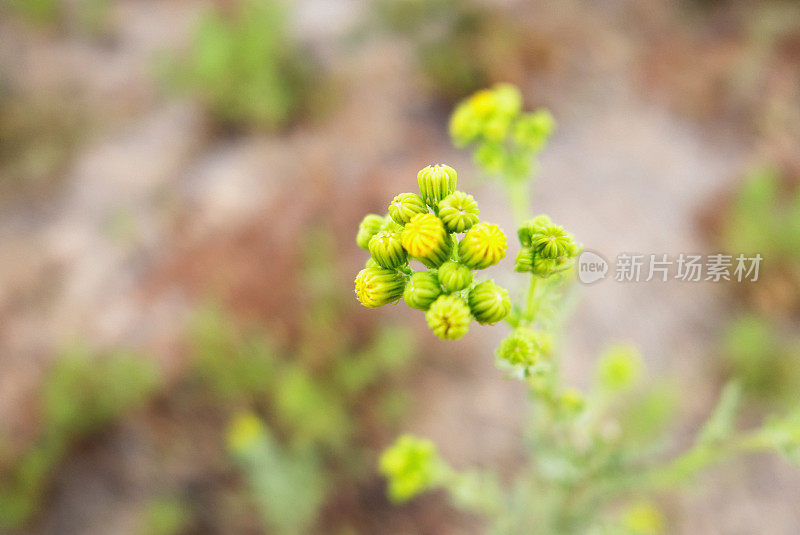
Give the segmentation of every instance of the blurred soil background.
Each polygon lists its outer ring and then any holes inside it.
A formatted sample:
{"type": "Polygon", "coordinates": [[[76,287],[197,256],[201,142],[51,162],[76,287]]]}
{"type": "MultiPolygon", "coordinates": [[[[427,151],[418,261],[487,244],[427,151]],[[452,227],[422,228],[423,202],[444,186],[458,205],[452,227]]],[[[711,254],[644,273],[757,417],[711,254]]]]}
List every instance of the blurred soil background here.
{"type": "MultiPolygon", "coordinates": [[[[359,477],[338,477],[345,469],[327,460],[335,489],[325,501],[313,533],[480,533],[479,520],[458,514],[438,495],[398,508],[384,499],[383,482],[371,469],[377,452],[403,430],[430,437],[456,466],[487,465],[510,474],[521,454],[524,390],[494,369],[492,352],[505,328],[475,328],[461,341],[443,343],[426,332],[423,315],[399,306],[368,314],[352,297],[352,279],[365,259],[353,239],[364,213],[382,212],[394,193],[414,190],[417,169],[442,160],[458,169],[460,185],[474,194],[486,219],[513,229],[503,192],[475,171],[467,155],[450,146],[446,121],[455,101],[492,82],[510,81],[521,86],[528,107],[551,108],[559,127],[542,159],[533,205],[570,229],[585,245],[612,260],[620,253],[718,253],[735,193],[749,171],[768,162],[792,189],[800,172],[800,6],[793,2],[512,1],[461,4],[444,11],[449,22],[464,10],[467,30],[444,29],[411,12],[391,15],[356,0],[304,0],[291,3],[286,27],[305,81],[281,94],[308,94],[284,116],[241,121],[248,113],[214,114],[214,97],[195,89],[214,86],[188,58],[198,23],[209,9],[236,10],[235,2],[123,0],[103,4],[64,0],[51,13],[4,2],[0,11],[0,478],[10,482],[27,453],[47,442],[47,387],[65,354],[86,353],[90,370],[123,351],[151,363],[156,377],[137,399],[86,398],[113,407],[80,433],[61,439],[29,494],[37,506],[9,533],[110,534],[145,533],[265,533],[242,477],[225,452],[225,429],[233,414],[244,406],[276,420],[277,435],[292,436],[294,420],[273,411],[271,397],[219,398],[203,381],[192,327],[204,309],[216,309],[231,333],[259,331],[276,361],[300,361],[325,378],[337,355],[362,351],[386,324],[408,326],[417,343],[407,362],[375,380],[342,409],[356,422],[352,439],[369,459],[359,477]],[[402,395],[397,415],[387,418],[376,409],[390,385],[402,395]],[[446,37],[469,57],[430,57],[446,37]],[[336,303],[320,312],[313,303],[321,293],[336,303]],[[323,269],[309,282],[314,259],[323,269]]],[[[766,313],[783,331],[798,333],[798,281],[789,272],[745,293],[723,283],[620,283],[609,280],[577,290],[562,349],[571,381],[584,387],[599,349],[616,340],[634,341],[647,357],[651,374],[675,376],[686,396],[676,441],[687,440],[715,401],[726,373],[721,342],[732,315],[743,309],[766,313]]],[[[800,528],[800,474],[771,459],[717,468],[684,498],[664,498],[671,534],[797,533],[800,528]]],[[[519,293],[523,284],[510,270],[495,266],[493,276],[519,293]]],[[[233,111],[238,90],[248,99],[247,85],[228,82],[233,111]]],[[[89,388],[81,383],[64,394],[67,405],[89,388]]],[[[122,385],[90,382],[115,391],[137,374],[122,370],[122,385]]]]}

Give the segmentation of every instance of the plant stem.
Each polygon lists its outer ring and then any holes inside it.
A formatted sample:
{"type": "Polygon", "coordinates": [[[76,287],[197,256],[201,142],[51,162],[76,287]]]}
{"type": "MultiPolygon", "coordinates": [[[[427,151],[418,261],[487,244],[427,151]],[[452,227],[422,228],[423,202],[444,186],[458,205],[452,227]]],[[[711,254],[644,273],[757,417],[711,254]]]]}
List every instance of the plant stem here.
{"type": "Polygon", "coordinates": [[[514,221],[518,228],[522,223],[530,217],[530,212],[529,199],[530,193],[529,180],[512,180],[507,179],[503,180],[512,210],[514,221]]]}
{"type": "Polygon", "coordinates": [[[531,276],[526,305],[525,316],[528,324],[533,323],[536,315],[538,302],[536,294],[537,286],[540,277],[531,276]]]}

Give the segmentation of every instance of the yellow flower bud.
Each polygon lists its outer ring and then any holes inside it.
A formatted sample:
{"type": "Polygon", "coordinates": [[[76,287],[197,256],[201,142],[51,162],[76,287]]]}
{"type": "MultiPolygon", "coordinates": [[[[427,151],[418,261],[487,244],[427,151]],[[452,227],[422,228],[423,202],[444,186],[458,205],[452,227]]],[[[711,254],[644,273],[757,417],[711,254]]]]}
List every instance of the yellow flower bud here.
{"type": "Polygon", "coordinates": [[[407,254],[402,244],[401,235],[396,232],[388,231],[384,230],[374,235],[369,244],[369,250],[373,260],[382,267],[390,269],[397,268],[407,263],[407,254]]]}
{"type": "Polygon", "coordinates": [[[468,103],[475,114],[481,117],[486,117],[494,113],[497,107],[497,103],[495,95],[490,89],[484,89],[473,94],[469,99],[468,103]]]}
{"type": "Polygon", "coordinates": [[[502,320],[507,316],[511,309],[512,304],[507,290],[492,281],[486,281],[478,284],[470,290],[468,298],[469,307],[473,315],[478,322],[484,324],[490,324],[498,322],[502,320]]]}
{"type": "Polygon", "coordinates": [[[404,225],[409,222],[412,217],[420,213],[428,213],[428,208],[424,200],[420,196],[413,193],[401,193],[395,197],[389,206],[388,212],[391,218],[399,225],[404,225]]]}
{"type": "Polygon", "coordinates": [[[507,239],[501,229],[494,224],[484,223],[479,223],[469,230],[459,244],[459,258],[462,263],[472,269],[484,269],[499,262],[505,255],[507,247],[507,239]]]}
{"type": "Polygon", "coordinates": [[[425,311],[429,309],[430,305],[441,295],[442,291],[436,273],[428,271],[418,271],[412,274],[405,288],[403,296],[406,304],[411,307],[416,309],[425,311]]]}
{"type": "Polygon", "coordinates": [[[364,249],[368,249],[371,238],[380,231],[384,224],[384,217],[374,214],[367,214],[360,223],[356,239],[357,245],[364,249]]]}
{"type": "Polygon", "coordinates": [[[462,264],[451,261],[447,261],[440,266],[438,270],[438,280],[443,289],[446,293],[453,293],[465,289],[472,283],[473,275],[470,269],[462,264]]]}
{"type": "Polygon", "coordinates": [[[437,206],[439,202],[455,190],[457,181],[457,172],[451,167],[444,164],[438,164],[433,166],[429,165],[419,171],[417,176],[419,189],[422,197],[427,204],[432,207],[437,206]]]}
{"type": "Polygon", "coordinates": [[[435,335],[443,339],[456,339],[461,337],[468,332],[470,320],[470,310],[466,302],[455,294],[450,295],[442,295],[432,304],[426,313],[426,319],[429,326],[435,335]]]}
{"type": "Polygon", "coordinates": [[[397,301],[402,296],[406,282],[406,278],[403,274],[396,271],[383,268],[365,268],[360,271],[355,280],[355,292],[359,301],[366,307],[370,308],[374,308],[397,301]]]}
{"type": "Polygon", "coordinates": [[[479,222],[479,210],[478,205],[473,196],[459,191],[455,191],[442,200],[438,205],[439,211],[439,217],[443,222],[448,232],[457,233],[461,233],[466,231],[479,222]]]}
{"type": "Polygon", "coordinates": [[[416,214],[405,226],[401,238],[402,244],[410,256],[418,259],[430,268],[437,267],[449,258],[452,247],[452,241],[447,233],[441,220],[432,214],[416,214]]]}

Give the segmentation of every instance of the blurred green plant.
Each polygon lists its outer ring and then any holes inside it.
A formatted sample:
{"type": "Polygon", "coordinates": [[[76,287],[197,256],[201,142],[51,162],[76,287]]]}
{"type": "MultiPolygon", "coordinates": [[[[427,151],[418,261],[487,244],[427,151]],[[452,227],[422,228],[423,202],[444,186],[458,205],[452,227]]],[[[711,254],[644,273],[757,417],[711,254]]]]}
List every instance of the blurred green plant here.
{"type": "Polygon", "coordinates": [[[39,507],[56,468],[74,444],[116,420],[122,415],[140,405],[155,391],[159,383],[159,376],[155,364],[140,356],[123,352],[102,356],[91,355],[85,348],[76,348],[59,356],[43,385],[40,397],[38,438],[34,446],[19,457],[0,464],[0,473],[4,474],[0,481],[0,527],[11,529],[20,528],[39,507]]]}
{"type": "Polygon", "coordinates": [[[361,484],[370,477],[374,455],[368,447],[397,422],[399,393],[394,381],[408,367],[413,350],[410,334],[400,327],[383,327],[370,335],[344,326],[343,299],[335,280],[331,239],[321,232],[311,237],[304,265],[305,286],[311,298],[296,346],[280,350],[263,331],[239,330],[229,316],[210,306],[198,314],[190,336],[197,377],[232,419],[226,436],[229,452],[239,468],[253,503],[257,506],[270,532],[282,535],[306,533],[319,522],[322,505],[345,486],[361,484]]]}
{"type": "MultiPolygon", "coordinates": [[[[571,235],[542,215],[529,220],[527,194],[515,210],[521,247],[514,270],[529,274],[529,288],[525,302],[515,307],[505,320],[514,331],[498,346],[496,363],[506,375],[524,382],[529,390],[529,413],[526,429],[527,458],[507,485],[491,470],[455,470],[438,454],[432,441],[405,435],[385,451],[378,466],[387,479],[389,497],[400,503],[428,490],[444,489],[457,507],[485,516],[490,534],[529,534],[534,525],[537,535],[560,535],[565,533],[655,535],[666,531],[666,520],[651,500],[668,491],[679,491],[703,469],[736,456],[759,451],[778,451],[794,462],[800,461],[800,408],[797,404],[784,415],[768,417],[760,426],[740,430],[737,421],[743,388],[736,379],[725,386],[715,407],[689,446],[671,443],[667,433],[676,411],[676,390],[668,383],[645,383],[643,359],[633,346],[622,344],[608,348],[599,358],[592,385],[585,394],[564,384],[559,361],[552,348],[558,310],[564,305],[560,296],[571,278],[574,254],[579,250],[571,235]]],[[[497,95],[483,92],[467,101],[467,105],[482,110],[484,100],[496,106],[497,95]]],[[[500,168],[502,183],[512,184],[521,180],[518,174],[504,174],[500,168]]],[[[536,144],[540,149],[552,128],[552,120],[536,144]]],[[[463,141],[460,127],[452,133],[456,143],[463,141]]],[[[485,120],[480,128],[468,131],[486,131],[485,120]]]]}
{"type": "Polygon", "coordinates": [[[45,27],[49,27],[65,23],[73,12],[80,31],[92,36],[99,36],[108,30],[111,4],[110,0],[78,0],[74,3],[64,2],[60,0],[8,0],[7,5],[18,15],[34,24],[45,27]]]}
{"type": "Polygon", "coordinates": [[[221,4],[207,13],[196,28],[191,49],[185,56],[168,60],[163,66],[163,79],[168,86],[180,93],[187,94],[199,99],[214,118],[221,124],[252,127],[257,129],[274,130],[285,126],[308,108],[313,69],[311,58],[305,54],[290,33],[286,6],[282,0],[242,0],[231,3],[224,10],[221,4]]]}
{"type": "Polygon", "coordinates": [[[380,26],[406,38],[412,43],[419,67],[432,89],[441,97],[452,100],[459,99],[480,88],[501,80],[507,80],[509,75],[519,70],[517,63],[525,61],[531,54],[525,52],[525,31],[515,24],[513,19],[504,17],[495,10],[478,2],[459,0],[381,0],[372,4],[380,26]]]}
{"type": "Polygon", "coordinates": [[[759,284],[744,287],[744,311],[730,321],[723,336],[722,350],[732,376],[740,378],[746,393],[754,401],[792,405],[796,400],[795,394],[800,386],[800,338],[792,334],[791,316],[800,312],[800,234],[800,190],[791,187],[777,169],[767,166],[761,166],[748,173],[735,195],[722,226],[721,244],[728,253],[760,254],[764,258],[759,274],[759,284]]]}
{"type": "Polygon", "coordinates": [[[144,516],[144,525],[140,535],[177,535],[184,533],[189,523],[189,514],[187,505],[180,500],[173,497],[163,497],[154,500],[148,504],[144,516]]]}

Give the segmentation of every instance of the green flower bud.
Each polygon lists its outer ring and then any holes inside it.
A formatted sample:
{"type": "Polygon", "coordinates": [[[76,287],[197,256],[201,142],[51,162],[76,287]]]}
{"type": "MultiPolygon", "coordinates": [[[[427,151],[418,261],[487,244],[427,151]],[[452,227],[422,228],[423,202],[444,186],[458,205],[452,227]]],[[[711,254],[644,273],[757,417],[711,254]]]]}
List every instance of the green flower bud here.
{"type": "Polygon", "coordinates": [[[512,306],[508,291],[492,281],[486,281],[476,285],[470,290],[468,298],[469,308],[476,320],[482,324],[490,324],[498,322],[504,319],[510,311],[512,306]]]}
{"type": "Polygon", "coordinates": [[[453,293],[465,289],[472,283],[473,275],[470,269],[462,264],[451,261],[447,261],[438,268],[438,280],[443,289],[446,293],[453,293]]]}
{"type": "Polygon", "coordinates": [[[549,217],[545,215],[540,215],[523,223],[521,227],[518,230],[518,234],[520,241],[524,247],[530,247],[533,236],[541,234],[543,232],[543,228],[552,223],[549,217]]]}
{"type": "Polygon", "coordinates": [[[641,356],[636,348],[628,345],[616,345],[607,349],[602,356],[598,364],[597,376],[600,383],[605,389],[612,391],[621,391],[635,384],[641,376],[643,365],[641,356]]]}
{"type": "Polygon", "coordinates": [[[470,310],[466,302],[461,298],[456,295],[441,295],[430,307],[426,313],[426,319],[429,326],[435,335],[443,339],[455,339],[459,338],[468,332],[470,320],[471,322],[470,310]]]}
{"type": "Polygon", "coordinates": [[[397,502],[404,502],[430,488],[435,484],[439,462],[435,446],[430,440],[422,439],[409,435],[402,435],[395,444],[383,452],[380,458],[379,465],[380,471],[388,480],[388,490],[390,498],[397,502]]]}
{"type": "Polygon", "coordinates": [[[469,230],[459,244],[459,261],[471,269],[484,269],[499,262],[505,255],[507,247],[507,238],[498,226],[488,223],[479,223],[469,230]]]}
{"type": "Polygon", "coordinates": [[[431,213],[415,215],[405,226],[401,236],[402,245],[411,256],[418,259],[429,268],[437,267],[449,258],[452,247],[452,240],[447,233],[441,220],[431,213]]]}
{"type": "Polygon", "coordinates": [[[419,189],[422,197],[427,204],[432,207],[437,206],[439,202],[455,190],[457,179],[457,172],[451,167],[444,164],[438,164],[432,166],[430,165],[420,170],[417,176],[419,189]]]}
{"type": "Polygon", "coordinates": [[[482,129],[482,121],[475,113],[469,103],[465,101],[458,105],[451,117],[449,125],[449,129],[450,135],[455,145],[460,147],[466,145],[479,137],[482,129]]]}
{"type": "Polygon", "coordinates": [[[371,308],[375,308],[387,304],[395,302],[402,296],[407,279],[402,273],[392,270],[381,268],[365,268],[360,271],[355,280],[355,292],[359,301],[366,307],[371,308]]]}
{"type": "Polygon", "coordinates": [[[533,269],[534,255],[530,248],[524,247],[518,254],[515,260],[515,265],[514,270],[517,272],[531,272],[533,269]]]}
{"type": "Polygon", "coordinates": [[[374,260],[382,267],[390,269],[397,268],[407,263],[407,254],[402,244],[401,234],[391,231],[383,230],[373,236],[369,243],[369,250],[373,260],[374,260]]]}
{"type": "Polygon", "coordinates": [[[555,259],[544,258],[539,256],[534,256],[531,272],[540,277],[547,277],[556,272],[556,268],[558,267],[558,261],[555,259]]]}
{"type": "Polygon", "coordinates": [[[514,141],[521,146],[535,150],[540,150],[551,135],[555,127],[555,120],[548,110],[539,110],[523,116],[515,123],[513,133],[514,141]]]}
{"type": "Polygon", "coordinates": [[[360,223],[356,239],[357,245],[364,249],[368,249],[371,238],[380,231],[384,224],[384,217],[374,214],[367,214],[360,223]]]}
{"type": "Polygon", "coordinates": [[[496,355],[512,364],[526,367],[535,364],[540,355],[540,351],[535,331],[525,328],[520,328],[511,333],[507,338],[502,341],[497,350],[496,355]]]}
{"type": "Polygon", "coordinates": [[[519,112],[522,106],[522,97],[518,88],[511,84],[498,84],[493,87],[493,91],[496,113],[502,115],[509,117],[516,116],[519,112]]]}
{"type": "Polygon", "coordinates": [[[545,258],[555,259],[564,256],[569,256],[575,251],[576,247],[573,237],[560,226],[553,224],[542,226],[541,232],[531,236],[531,245],[534,251],[539,255],[545,258]]]}
{"type": "Polygon", "coordinates": [[[403,296],[405,303],[409,306],[416,309],[425,311],[429,309],[431,304],[441,295],[442,291],[436,273],[428,271],[417,271],[412,274],[405,288],[403,296]]]}
{"type": "Polygon", "coordinates": [[[503,169],[505,163],[507,159],[507,152],[502,144],[487,141],[479,145],[473,154],[473,159],[478,167],[479,167],[487,173],[492,174],[500,173],[503,169]]]}
{"type": "Polygon", "coordinates": [[[479,210],[478,205],[473,196],[459,191],[455,191],[442,200],[439,204],[439,217],[443,222],[448,232],[457,233],[461,233],[466,231],[479,222],[479,210]]]}
{"type": "Polygon", "coordinates": [[[414,215],[421,213],[428,213],[428,208],[421,196],[411,193],[401,193],[395,197],[389,206],[388,211],[391,218],[399,225],[406,225],[414,215]]]}
{"type": "Polygon", "coordinates": [[[500,143],[504,141],[511,127],[511,117],[502,115],[496,115],[486,122],[483,133],[485,138],[489,141],[500,143]]]}

